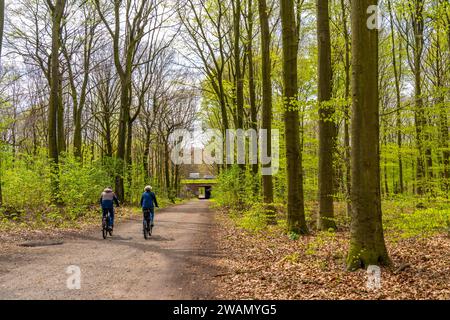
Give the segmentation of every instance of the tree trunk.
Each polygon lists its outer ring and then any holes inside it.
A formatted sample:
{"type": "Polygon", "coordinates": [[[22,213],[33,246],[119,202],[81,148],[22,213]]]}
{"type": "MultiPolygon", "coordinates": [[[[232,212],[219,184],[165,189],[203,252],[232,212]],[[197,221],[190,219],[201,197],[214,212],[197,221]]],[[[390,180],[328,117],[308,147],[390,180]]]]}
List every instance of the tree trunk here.
{"type": "MultiPolygon", "coordinates": [[[[2,191],[3,177],[3,154],[2,149],[0,149],[0,208],[2,207],[3,203],[3,195],[2,191]]],[[[1,144],[0,147],[0,148],[2,148],[1,144]]]]}
{"type": "MultiPolygon", "coordinates": [[[[243,84],[244,80],[242,74],[240,56],[240,47],[241,25],[241,0],[234,0],[235,7],[234,8],[234,59],[235,77],[236,111],[236,118],[237,122],[236,125],[237,129],[244,129],[244,88],[243,84]]],[[[239,164],[240,169],[241,173],[240,178],[243,178],[242,174],[245,169],[245,164],[239,164]]]]}
{"type": "Polygon", "coordinates": [[[151,178],[150,177],[150,168],[149,164],[150,148],[150,131],[147,129],[145,141],[145,144],[143,158],[143,164],[145,175],[145,179],[151,178]]]}
{"type": "Polygon", "coordinates": [[[167,139],[165,139],[164,142],[164,148],[162,156],[162,159],[164,162],[165,183],[167,195],[171,200],[172,198],[171,185],[170,173],[169,158],[170,160],[169,153],[169,147],[167,139]]]}
{"type": "MultiPolygon", "coordinates": [[[[0,57],[1,59],[2,48],[3,38],[4,28],[5,6],[5,2],[4,0],[0,0],[0,57]]],[[[2,185],[3,181],[2,176],[2,150],[0,150],[0,207],[2,207],[3,202],[2,185]]]]}
{"type": "MultiPolygon", "coordinates": [[[[401,150],[402,146],[401,118],[401,91],[400,87],[401,77],[401,68],[397,66],[396,46],[395,39],[394,19],[392,5],[390,0],[388,0],[388,8],[390,16],[391,45],[392,47],[392,59],[394,75],[395,80],[396,104],[397,109],[396,114],[397,146],[399,150],[398,153],[399,161],[398,159],[399,171],[399,192],[404,193],[403,171],[403,167],[401,150]]],[[[401,56],[401,49],[400,52],[400,58],[401,56]]],[[[398,60],[401,62],[401,59],[398,60]]]]}
{"type": "MultiPolygon", "coordinates": [[[[271,141],[272,127],[272,92],[271,69],[270,43],[271,41],[268,12],[266,0],[259,0],[259,16],[261,28],[261,44],[262,66],[262,125],[260,129],[267,130],[267,140],[266,144],[267,152],[267,156],[271,157],[272,145],[271,141]]],[[[267,212],[269,223],[275,223],[276,221],[273,208],[270,206],[274,203],[273,194],[273,185],[272,174],[262,176],[263,192],[263,200],[266,205],[269,205],[267,212]]],[[[263,165],[263,168],[271,168],[272,164],[271,162],[263,165]]]]}
{"type": "MultiPolygon", "coordinates": [[[[388,164],[387,157],[384,157],[384,168],[383,166],[384,174],[384,179],[385,195],[388,196],[389,196],[390,192],[389,190],[388,175],[388,164]]],[[[385,125],[384,128],[384,137],[383,137],[385,149],[387,150],[388,141],[387,130],[387,125],[385,125]]]]}
{"type": "MultiPolygon", "coordinates": [[[[248,29],[249,27],[248,36],[248,46],[247,50],[248,54],[249,70],[249,84],[250,110],[250,127],[256,132],[258,128],[257,119],[256,95],[256,91],[254,77],[255,74],[254,69],[253,44],[253,0],[248,0],[248,29]]],[[[252,172],[253,176],[257,176],[258,172],[258,164],[252,164],[252,172]]],[[[254,190],[256,194],[259,188],[256,182],[254,190]]]]}
{"type": "Polygon", "coordinates": [[[424,131],[426,122],[423,103],[422,90],[421,60],[423,51],[424,41],[423,36],[424,31],[423,10],[424,5],[423,0],[415,0],[415,8],[414,16],[412,20],[415,40],[414,51],[414,68],[415,90],[415,107],[416,143],[419,154],[417,160],[417,167],[416,171],[417,181],[417,194],[423,194],[427,176],[426,171],[426,152],[424,149],[424,131]]]}
{"type": "Polygon", "coordinates": [[[345,159],[345,163],[346,171],[345,175],[347,211],[347,215],[351,216],[351,200],[350,202],[351,194],[351,153],[349,128],[350,114],[350,107],[349,103],[350,95],[350,66],[350,39],[348,27],[347,13],[345,0],[341,0],[341,5],[343,24],[344,31],[345,51],[345,101],[346,101],[344,113],[344,137],[345,159]]]}
{"type": "Polygon", "coordinates": [[[127,180],[128,196],[131,197],[130,191],[131,191],[133,177],[132,176],[132,155],[133,133],[133,123],[130,119],[127,124],[127,132],[126,147],[125,162],[124,160],[125,166],[125,175],[127,180]]]}
{"type": "Polygon", "coordinates": [[[129,90],[128,81],[123,79],[121,83],[120,114],[119,119],[118,146],[117,155],[118,165],[116,178],[115,189],[117,195],[122,201],[125,199],[124,180],[126,161],[126,151],[127,131],[129,114],[128,105],[129,99],[128,94],[129,90]]]}
{"type": "Polygon", "coordinates": [[[1,58],[3,43],[4,26],[5,10],[5,0],[0,0],[0,56],[1,58]]]}
{"type": "Polygon", "coordinates": [[[305,219],[304,208],[303,182],[302,161],[302,155],[300,149],[300,130],[299,125],[297,67],[298,41],[296,26],[294,4],[294,0],[281,0],[282,44],[283,42],[283,72],[284,92],[283,96],[284,104],[284,116],[286,148],[287,176],[288,198],[287,210],[288,212],[288,231],[300,234],[307,234],[308,230],[305,219]]]}
{"type": "Polygon", "coordinates": [[[318,226],[320,230],[336,229],[336,225],[334,219],[333,194],[333,180],[334,176],[333,163],[333,157],[335,148],[336,134],[336,130],[334,116],[334,108],[330,104],[332,96],[332,77],[331,54],[331,45],[328,0],[317,0],[317,26],[318,48],[318,92],[319,114],[319,209],[318,226]]]}
{"type": "Polygon", "coordinates": [[[370,30],[367,25],[367,10],[369,6],[378,4],[378,0],[352,1],[351,9],[353,54],[352,59],[353,73],[352,77],[353,99],[352,128],[352,212],[351,235],[349,253],[347,259],[347,266],[349,270],[355,270],[359,268],[366,268],[370,265],[382,265],[390,263],[384,240],[382,221],[380,181],[379,118],[378,62],[378,29],[370,30]]]}
{"type": "MultiPolygon", "coordinates": [[[[445,107],[444,103],[441,107],[441,130],[442,134],[441,141],[442,139],[443,157],[443,162],[444,168],[443,172],[444,180],[444,188],[445,194],[449,195],[450,185],[450,142],[449,133],[448,116],[447,115],[449,111],[445,112],[445,107]]],[[[448,63],[450,66],[450,4],[447,8],[447,39],[448,59],[448,63]]],[[[448,100],[448,103],[450,103],[450,96],[448,100]]],[[[450,78],[446,80],[450,82],[450,78]]]]}
{"type": "Polygon", "coordinates": [[[48,148],[51,171],[52,201],[56,203],[60,202],[59,189],[59,170],[58,166],[60,149],[59,151],[58,130],[58,119],[60,115],[60,87],[59,52],[61,45],[60,41],[61,35],[61,26],[66,0],[56,0],[55,5],[49,0],[47,0],[52,16],[52,42],[50,70],[50,91],[48,117],[48,148]]]}
{"type": "Polygon", "coordinates": [[[65,128],[64,117],[64,110],[63,91],[62,78],[62,74],[60,74],[58,78],[58,114],[57,127],[58,135],[58,150],[60,154],[66,152],[65,128]]]}

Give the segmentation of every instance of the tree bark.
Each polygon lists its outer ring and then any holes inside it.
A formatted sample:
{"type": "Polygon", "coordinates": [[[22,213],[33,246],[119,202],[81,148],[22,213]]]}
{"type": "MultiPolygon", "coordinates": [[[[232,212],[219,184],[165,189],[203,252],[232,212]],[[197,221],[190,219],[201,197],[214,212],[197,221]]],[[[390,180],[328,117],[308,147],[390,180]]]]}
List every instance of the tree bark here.
{"type": "Polygon", "coordinates": [[[58,77],[58,118],[57,122],[58,140],[58,150],[60,154],[60,155],[65,152],[66,152],[66,142],[64,116],[64,108],[63,93],[62,74],[60,73],[58,77]]]}
{"type": "Polygon", "coordinates": [[[334,108],[330,104],[332,96],[332,78],[331,53],[331,44],[329,20],[329,13],[328,0],[317,0],[317,27],[318,49],[318,92],[319,114],[319,207],[318,228],[321,230],[336,229],[336,224],[334,220],[333,193],[333,182],[334,178],[333,161],[333,157],[335,149],[336,133],[337,135],[334,117],[334,108]]]}
{"type": "MultiPolygon", "coordinates": [[[[441,120],[442,148],[444,149],[443,154],[443,162],[444,168],[443,172],[444,180],[444,190],[448,196],[450,188],[450,144],[448,119],[447,114],[445,111],[445,107],[446,106],[442,105],[441,110],[441,120]]],[[[448,63],[450,66],[450,4],[447,2],[447,11],[446,15],[447,25],[447,39],[448,59],[448,63]]],[[[448,103],[450,103],[450,92],[449,90],[448,99],[448,103]]],[[[450,79],[447,79],[448,82],[450,86],[450,79]]]]}
{"type": "MultiPolygon", "coordinates": [[[[254,16],[253,11],[253,0],[248,0],[248,42],[247,53],[249,65],[248,71],[249,73],[249,85],[250,111],[250,127],[256,132],[258,128],[257,117],[256,97],[255,78],[254,64],[253,43],[253,20],[254,16]]],[[[253,176],[257,176],[258,172],[258,164],[252,164],[252,172],[253,176]]],[[[259,184],[255,183],[255,193],[258,192],[259,184]]]]}
{"type": "Polygon", "coordinates": [[[422,90],[422,76],[421,69],[422,65],[421,62],[424,44],[424,25],[423,14],[424,4],[423,0],[415,0],[412,16],[412,22],[414,37],[414,64],[415,98],[415,109],[416,143],[419,154],[417,160],[416,172],[417,182],[417,193],[422,195],[425,191],[426,179],[427,175],[426,162],[426,152],[424,146],[424,139],[425,141],[424,133],[426,122],[423,103],[422,90]]]}
{"type": "Polygon", "coordinates": [[[345,99],[346,103],[344,113],[344,141],[345,155],[346,179],[345,177],[346,185],[346,193],[347,213],[350,217],[351,213],[351,200],[350,202],[351,194],[351,154],[349,126],[350,116],[350,106],[349,102],[350,96],[350,69],[351,65],[350,60],[350,39],[348,27],[347,13],[345,0],[341,0],[341,5],[343,25],[344,31],[345,53],[345,99]]]}
{"type": "Polygon", "coordinates": [[[287,208],[288,218],[288,231],[300,234],[307,234],[308,230],[305,219],[304,208],[303,180],[302,163],[302,155],[300,149],[300,129],[299,125],[297,67],[298,41],[295,17],[294,0],[281,0],[282,44],[283,42],[283,74],[284,90],[283,95],[286,150],[287,174],[288,200],[287,208]]]}
{"type": "Polygon", "coordinates": [[[3,45],[4,24],[5,14],[5,0],[0,0],[0,57],[1,57],[3,45]]]}
{"type": "MultiPolygon", "coordinates": [[[[234,57],[235,79],[236,108],[236,118],[237,122],[236,125],[237,129],[244,129],[244,90],[243,81],[244,83],[243,75],[241,67],[240,52],[241,23],[241,0],[234,0],[234,57]]],[[[240,179],[243,178],[242,174],[245,169],[245,164],[239,164],[239,168],[241,169],[240,179]]]]}
{"type": "MultiPolygon", "coordinates": [[[[3,39],[4,27],[5,7],[5,2],[4,0],[0,0],[0,60],[1,58],[3,39]]],[[[0,207],[2,207],[3,201],[2,185],[3,181],[2,176],[2,154],[0,149],[0,207]]]]}
{"type": "Polygon", "coordinates": [[[66,4],[65,0],[56,0],[55,5],[49,0],[46,1],[50,9],[52,17],[52,42],[50,70],[50,91],[48,117],[48,149],[51,171],[52,201],[56,203],[60,202],[59,191],[59,171],[58,166],[60,149],[59,148],[61,145],[58,140],[58,128],[60,128],[58,118],[60,118],[60,105],[61,101],[60,92],[60,69],[59,52],[61,45],[61,26],[65,5],[66,4]]]}
{"type": "MultiPolygon", "coordinates": [[[[401,91],[400,87],[401,77],[401,68],[397,66],[397,60],[396,47],[395,36],[394,19],[392,5],[392,1],[388,0],[388,8],[390,16],[391,45],[392,47],[392,61],[395,81],[396,103],[396,109],[397,107],[396,116],[397,144],[398,149],[399,149],[398,153],[399,177],[399,192],[402,193],[404,192],[403,172],[403,166],[401,150],[402,146],[401,118],[401,91]]],[[[401,59],[398,60],[401,62],[401,59]]]]}
{"type": "Polygon", "coordinates": [[[352,31],[352,84],[353,92],[352,135],[352,212],[351,235],[349,253],[347,259],[347,269],[354,270],[361,268],[366,268],[370,265],[382,265],[390,263],[384,240],[382,221],[380,180],[379,115],[378,62],[378,29],[370,30],[367,25],[368,16],[367,11],[369,6],[378,4],[378,0],[352,1],[351,9],[352,31]]]}
{"type": "MultiPolygon", "coordinates": [[[[267,130],[267,156],[272,157],[272,141],[271,137],[272,133],[272,92],[271,67],[272,65],[270,53],[270,46],[271,38],[270,34],[268,10],[266,0],[258,0],[259,20],[260,20],[261,32],[262,78],[262,122],[261,129],[267,130]]],[[[274,203],[273,194],[273,184],[272,175],[262,175],[263,193],[263,200],[266,205],[269,205],[267,212],[269,223],[275,223],[276,221],[274,214],[274,209],[270,206],[274,203]]],[[[272,164],[271,162],[262,166],[264,168],[271,168],[272,164]]]]}

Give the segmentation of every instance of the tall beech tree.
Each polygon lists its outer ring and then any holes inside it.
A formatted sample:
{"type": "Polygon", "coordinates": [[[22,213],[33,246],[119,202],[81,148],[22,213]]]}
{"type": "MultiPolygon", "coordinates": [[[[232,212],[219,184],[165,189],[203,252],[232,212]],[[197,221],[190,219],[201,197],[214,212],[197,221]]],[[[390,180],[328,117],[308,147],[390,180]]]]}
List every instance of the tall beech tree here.
{"type": "MultiPolygon", "coordinates": [[[[271,38],[269,24],[269,15],[266,0],[258,0],[258,9],[261,32],[261,51],[262,61],[261,65],[262,83],[262,122],[261,129],[267,130],[267,142],[266,146],[267,150],[267,156],[270,157],[272,149],[271,139],[272,127],[272,81],[271,77],[272,63],[270,54],[271,38]]],[[[263,195],[263,201],[267,204],[272,204],[274,199],[273,196],[273,182],[272,175],[263,175],[262,179],[263,195]]],[[[271,223],[275,222],[273,214],[269,209],[268,212],[271,223]]],[[[272,164],[268,163],[263,166],[265,168],[270,168],[272,164]]]]}
{"type": "Polygon", "coordinates": [[[304,234],[308,233],[304,211],[303,177],[302,166],[302,156],[300,148],[300,137],[298,95],[298,74],[297,70],[298,52],[298,37],[297,26],[295,16],[295,8],[293,0],[281,0],[281,15],[283,55],[283,82],[284,86],[283,91],[284,115],[285,132],[287,175],[287,195],[288,227],[289,231],[300,234],[304,234]]]}
{"type": "Polygon", "coordinates": [[[415,112],[416,134],[416,141],[419,154],[417,161],[417,194],[423,194],[426,187],[425,183],[429,172],[427,164],[431,164],[426,160],[431,161],[428,154],[428,150],[425,146],[426,117],[424,107],[422,81],[422,60],[424,48],[424,1],[420,0],[408,1],[410,12],[414,38],[412,47],[413,49],[413,68],[415,84],[415,112]]]}
{"type": "Polygon", "coordinates": [[[382,220],[380,180],[379,111],[378,69],[378,44],[379,32],[376,28],[370,29],[368,25],[368,7],[378,5],[378,0],[352,1],[351,9],[352,31],[352,88],[353,92],[352,119],[352,188],[351,192],[352,207],[351,236],[347,264],[348,269],[353,270],[360,268],[366,268],[370,265],[388,264],[390,262],[384,240],[382,220]]]}
{"type": "Polygon", "coordinates": [[[52,37],[50,71],[50,92],[48,114],[48,153],[52,168],[52,193],[54,202],[59,202],[59,189],[58,168],[59,156],[61,145],[61,141],[65,138],[60,136],[62,131],[58,129],[63,120],[58,118],[62,117],[61,106],[62,99],[60,90],[61,86],[60,58],[61,38],[61,30],[66,2],[65,0],[56,0],[55,4],[51,0],[47,0],[47,3],[51,12],[52,22],[52,37]]]}
{"type": "Polygon", "coordinates": [[[335,229],[336,225],[334,219],[333,196],[333,183],[334,179],[333,160],[337,131],[334,118],[334,108],[331,104],[332,90],[331,42],[330,33],[328,0],[317,0],[316,4],[317,8],[317,26],[318,48],[318,93],[319,115],[319,214],[318,225],[321,230],[335,229]]]}
{"type": "Polygon", "coordinates": [[[346,200],[347,204],[347,214],[350,215],[351,213],[351,203],[350,199],[351,195],[351,169],[350,136],[350,128],[349,124],[350,120],[350,85],[351,81],[350,72],[351,65],[350,56],[351,50],[350,37],[350,33],[348,27],[348,16],[347,0],[341,0],[341,8],[342,22],[344,37],[345,52],[344,65],[345,74],[344,93],[345,104],[344,109],[344,127],[345,171],[346,200]]]}
{"type": "Polygon", "coordinates": [[[130,111],[132,92],[132,79],[137,49],[141,41],[148,31],[146,28],[150,20],[150,16],[156,5],[154,0],[149,1],[145,0],[136,1],[136,3],[127,0],[123,9],[122,1],[114,0],[113,7],[114,23],[109,22],[105,14],[104,4],[100,5],[100,0],[95,0],[97,10],[113,42],[113,48],[114,64],[121,83],[119,128],[117,158],[119,161],[119,166],[116,177],[115,190],[118,196],[123,201],[125,197],[124,180],[127,159],[127,138],[130,138],[126,130],[131,130],[131,124],[135,120],[135,115],[131,116],[130,111]],[[124,9],[125,10],[125,39],[122,39],[121,17],[124,9]]]}
{"type": "MultiPolygon", "coordinates": [[[[250,120],[249,127],[256,131],[257,131],[258,127],[258,114],[256,96],[255,74],[254,43],[253,39],[254,37],[254,0],[248,0],[247,7],[247,31],[248,35],[247,44],[248,75],[249,98],[250,106],[250,120]]],[[[257,176],[259,167],[257,163],[253,163],[252,166],[252,175],[257,176]]],[[[255,184],[255,192],[257,192],[259,188],[259,184],[255,184]]]]}
{"type": "MultiPolygon", "coordinates": [[[[394,72],[396,105],[396,116],[397,138],[397,143],[399,150],[399,157],[398,161],[399,171],[399,192],[403,193],[404,189],[403,172],[403,164],[402,155],[400,151],[402,147],[401,115],[401,89],[400,87],[402,74],[401,69],[401,59],[397,59],[397,51],[395,38],[396,34],[395,32],[393,10],[392,5],[392,1],[388,0],[388,9],[390,17],[390,25],[392,53],[392,67],[394,72]]],[[[401,56],[401,49],[400,52],[400,58],[401,56]]]]}

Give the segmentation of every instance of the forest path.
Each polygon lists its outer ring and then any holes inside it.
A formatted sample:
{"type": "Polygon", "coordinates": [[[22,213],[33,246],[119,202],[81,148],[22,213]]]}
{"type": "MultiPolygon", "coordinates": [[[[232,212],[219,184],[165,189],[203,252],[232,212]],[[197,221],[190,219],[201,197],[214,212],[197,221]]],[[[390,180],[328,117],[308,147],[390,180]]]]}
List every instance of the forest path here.
{"type": "Polygon", "coordinates": [[[90,233],[67,240],[62,245],[28,248],[22,248],[16,252],[0,255],[0,299],[159,299],[214,299],[214,293],[211,281],[215,275],[214,258],[217,254],[212,237],[214,225],[214,214],[207,201],[195,201],[161,210],[157,210],[153,235],[148,241],[143,238],[141,218],[135,218],[117,225],[113,237],[103,241],[100,228],[96,233],[90,233]],[[69,290],[66,283],[70,275],[66,273],[68,267],[74,265],[81,269],[81,288],[77,290],[69,290]]]}

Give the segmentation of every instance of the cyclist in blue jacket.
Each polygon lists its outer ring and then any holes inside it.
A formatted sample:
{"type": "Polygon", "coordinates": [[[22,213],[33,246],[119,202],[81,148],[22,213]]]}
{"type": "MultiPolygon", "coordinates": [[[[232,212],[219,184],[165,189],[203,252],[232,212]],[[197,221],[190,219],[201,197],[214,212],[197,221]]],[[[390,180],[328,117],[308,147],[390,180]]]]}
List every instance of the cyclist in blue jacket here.
{"type": "Polygon", "coordinates": [[[152,187],[150,186],[146,186],[144,190],[145,190],[141,198],[140,204],[143,210],[144,220],[145,218],[148,222],[148,219],[150,219],[152,228],[154,225],[154,209],[155,207],[159,208],[156,197],[155,193],[152,192],[152,187]]]}

